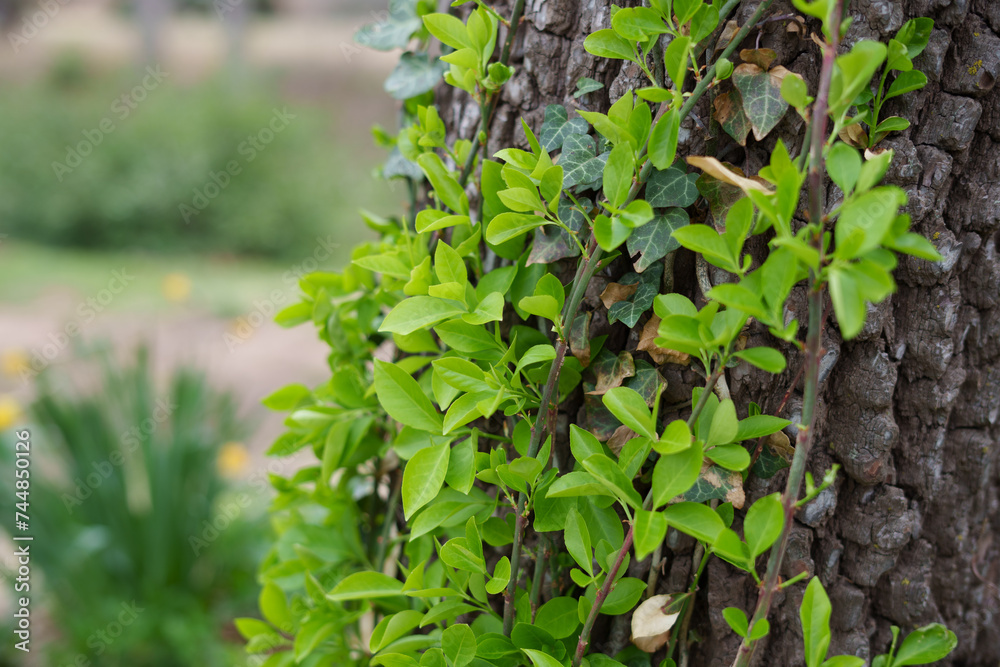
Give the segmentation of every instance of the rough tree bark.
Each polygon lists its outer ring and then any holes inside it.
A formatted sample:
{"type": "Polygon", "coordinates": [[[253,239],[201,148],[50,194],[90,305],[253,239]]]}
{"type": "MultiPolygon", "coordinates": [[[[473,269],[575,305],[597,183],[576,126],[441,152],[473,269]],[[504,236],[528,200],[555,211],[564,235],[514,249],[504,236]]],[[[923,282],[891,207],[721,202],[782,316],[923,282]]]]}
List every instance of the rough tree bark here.
{"type": "MultiPolygon", "coordinates": [[[[906,189],[915,229],[933,239],[945,259],[937,265],[903,258],[897,276],[900,291],[870,313],[859,339],[844,343],[833,330],[825,334],[818,441],[808,467],[817,478],[835,461],[844,467],[837,484],[799,514],[785,566],[786,577],[805,569],[820,576],[833,601],[833,652],[869,657],[888,648],[891,623],[909,629],[933,621],[943,621],[961,640],[948,665],[995,666],[1000,659],[1000,455],[998,417],[1000,407],[1000,117],[1000,3],[996,0],[853,0],[847,10],[854,19],[844,46],[864,37],[885,41],[910,17],[929,16],[937,23],[928,47],[916,64],[931,80],[924,90],[893,100],[886,111],[912,120],[912,127],[883,143],[897,152],[888,180],[906,189]]],[[[586,34],[609,26],[609,0],[529,0],[511,62],[517,68],[492,119],[488,152],[526,143],[518,119],[522,116],[537,131],[549,104],[603,111],[626,90],[644,85],[638,68],[591,56],[582,49],[586,34]],[[577,100],[571,95],[583,75],[602,81],[606,88],[577,100]]],[[[720,613],[728,605],[751,611],[757,595],[751,580],[714,558],[701,587],[692,627],[703,640],[692,648],[691,666],[730,665],[739,644],[720,613]]],[[[804,586],[780,595],[772,612],[772,634],[755,654],[756,665],[803,665],[798,607],[804,586]]],[[[814,91],[821,55],[811,40],[787,32],[781,21],[764,25],[759,45],[776,50],[779,63],[803,75],[814,91]]],[[[729,385],[738,406],[754,400],[773,412],[792,381],[800,361],[791,355],[788,372],[775,380],[758,371],[730,370],[729,385]]],[[[790,112],[766,140],[743,149],[721,134],[716,153],[756,174],[779,136],[797,152],[802,122],[790,112]]],[[[441,89],[441,111],[461,138],[474,137],[480,114],[464,93],[441,89]]],[[[609,334],[611,350],[635,350],[644,320],[632,332],[601,317],[600,289],[591,287],[584,307],[595,311],[591,335],[609,334]]],[[[693,543],[683,539],[673,541],[658,592],[676,592],[687,587],[693,543]]],[[[695,375],[681,366],[660,367],[668,381],[667,404],[689,399],[695,375]]],[[[674,265],[674,290],[696,297],[693,256],[681,250],[674,265]]],[[[705,130],[690,117],[682,128],[679,155],[705,153],[705,130]]],[[[753,479],[746,490],[747,502],[784,488],[784,472],[768,480],[753,479]]],[[[595,646],[623,644],[628,630],[606,623],[595,630],[595,646]]],[[[746,0],[734,16],[742,23],[759,3],[746,0]]],[[[794,393],[784,416],[796,419],[798,397],[794,393]]],[[[771,15],[793,12],[789,2],[777,2],[771,15]]],[[[562,429],[577,413],[572,404],[561,416],[562,429]]],[[[627,259],[619,259],[609,275],[627,271],[627,259]]],[[[797,317],[805,322],[805,297],[800,294],[797,317]]],[[[693,114],[707,122],[707,100],[693,114]]],[[[509,1],[494,4],[505,15],[509,1]]],[[[765,343],[766,330],[751,333],[765,343]]]]}

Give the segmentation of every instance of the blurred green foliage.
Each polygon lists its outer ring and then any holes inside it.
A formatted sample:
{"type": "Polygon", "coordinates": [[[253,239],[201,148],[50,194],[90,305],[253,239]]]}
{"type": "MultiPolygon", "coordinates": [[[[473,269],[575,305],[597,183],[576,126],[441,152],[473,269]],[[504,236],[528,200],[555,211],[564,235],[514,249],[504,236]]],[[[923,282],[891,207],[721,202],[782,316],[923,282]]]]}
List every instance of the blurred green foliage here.
{"type": "MultiPolygon", "coordinates": [[[[255,561],[262,556],[264,488],[227,489],[216,467],[220,447],[243,434],[231,396],[213,391],[199,373],[180,369],[161,387],[151,376],[147,354],[141,350],[133,365],[119,365],[100,353],[89,389],[66,392],[67,377],[41,374],[31,417],[41,428],[31,429],[30,515],[32,650],[45,652],[51,664],[164,667],[232,664],[234,645],[222,637],[231,630],[229,619],[253,604],[257,589],[253,574],[255,561]],[[43,609],[53,625],[41,635],[43,609]]],[[[3,468],[11,473],[0,478],[0,510],[8,517],[15,513],[14,444],[8,431],[2,449],[3,468]]]]}
{"type": "Polygon", "coordinates": [[[220,79],[191,86],[180,85],[168,71],[166,76],[133,71],[115,75],[94,75],[63,57],[44,81],[8,88],[0,103],[0,218],[4,231],[15,237],[46,243],[72,246],[208,252],[287,257],[306,255],[320,236],[344,237],[347,243],[358,240],[364,226],[344,200],[356,201],[373,187],[365,169],[351,169],[358,163],[356,136],[324,141],[331,131],[330,115],[317,108],[287,107],[288,119],[273,86],[247,80],[242,86],[220,79]],[[285,127],[274,133],[275,118],[285,118],[285,127]]]}

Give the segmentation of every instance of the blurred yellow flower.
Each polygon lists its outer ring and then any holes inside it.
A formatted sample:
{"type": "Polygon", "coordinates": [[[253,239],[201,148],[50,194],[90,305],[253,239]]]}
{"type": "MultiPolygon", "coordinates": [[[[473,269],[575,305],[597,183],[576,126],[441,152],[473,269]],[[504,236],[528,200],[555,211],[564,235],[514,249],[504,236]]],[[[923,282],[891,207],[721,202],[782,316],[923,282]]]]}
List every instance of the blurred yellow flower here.
{"type": "Polygon", "coordinates": [[[225,477],[234,478],[239,476],[247,468],[249,461],[249,454],[246,448],[242,443],[236,442],[228,442],[222,446],[217,459],[217,467],[220,473],[225,477]]]}
{"type": "Polygon", "coordinates": [[[12,397],[8,395],[2,395],[0,398],[0,431],[5,430],[13,426],[21,416],[21,409],[19,403],[12,397]]]}
{"type": "Polygon", "coordinates": [[[30,368],[30,361],[26,352],[21,349],[10,349],[3,352],[0,356],[0,370],[4,375],[13,377],[21,375],[22,371],[30,368]]]}
{"type": "Polygon", "coordinates": [[[162,284],[162,291],[164,296],[168,301],[175,302],[182,302],[188,299],[190,295],[192,286],[190,278],[186,274],[180,273],[171,273],[164,277],[162,284]]]}

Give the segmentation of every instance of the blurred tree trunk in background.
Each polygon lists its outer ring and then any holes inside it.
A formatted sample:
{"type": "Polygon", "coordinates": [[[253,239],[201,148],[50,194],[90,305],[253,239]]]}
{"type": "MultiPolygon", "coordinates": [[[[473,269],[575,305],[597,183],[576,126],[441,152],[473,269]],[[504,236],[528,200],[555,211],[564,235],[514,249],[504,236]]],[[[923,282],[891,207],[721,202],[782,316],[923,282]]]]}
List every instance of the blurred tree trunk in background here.
{"type": "Polygon", "coordinates": [[[142,37],[143,56],[144,60],[143,67],[147,65],[154,65],[159,62],[162,54],[161,49],[162,30],[173,9],[172,0],[136,0],[136,14],[142,37]]]}
{"type": "MultiPolygon", "coordinates": [[[[846,44],[865,38],[887,41],[908,17],[929,16],[937,23],[928,47],[916,64],[931,80],[924,90],[891,101],[887,112],[911,119],[913,126],[882,143],[897,152],[887,180],[906,189],[915,229],[932,239],[946,259],[934,265],[904,257],[897,273],[899,292],[871,312],[859,339],[843,344],[835,326],[827,327],[818,441],[808,467],[818,479],[835,461],[843,466],[836,485],[800,514],[785,563],[785,577],[805,569],[820,576],[832,598],[834,638],[831,653],[881,652],[889,648],[891,623],[909,629],[938,619],[958,634],[960,642],[950,664],[996,666],[1000,658],[1000,445],[1000,263],[996,249],[1000,224],[1000,85],[1000,3],[993,0],[854,0],[847,9],[854,19],[846,44]]],[[[610,26],[608,0],[529,0],[510,63],[517,68],[492,119],[488,155],[509,144],[527,147],[519,117],[538,131],[548,104],[603,111],[626,91],[646,85],[637,67],[587,55],[582,44],[587,34],[610,26]],[[605,88],[576,99],[572,96],[580,77],[596,78],[605,88]]],[[[752,610],[757,596],[751,581],[717,558],[712,560],[702,585],[692,627],[702,641],[694,646],[690,665],[729,666],[739,643],[720,613],[727,605],[752,610]]],[[[804,665],[798,609],[804,586],[778,597],[770,639],[755,652],[757,665],[804,665]]],[[[818,47],[807,37],[786,30],[786,21],[773,21],[746,41],[776,50],[779,63],[803,75],[815,92],[820,60],[818,47]]],[[[716,154],[755,175],[780,136],[794,154],[801,144],[802,121],[791,112],[765,141],[741,148],[720,132],[716,154]]],[[[791,357],[788,371],[772,383],[763,372],[732,369],[727,380],[743,415],[750,400],[776,411],[802,360],[791,357]]],[[[478,107],[463,93],[441,85],[440,109],[461,138],[473,138],[479,121],[478,107]]],[[[644,320],[632,331],[598,318],[600,289],[592,286],[586,302],[595,313],[590,336],[607,335],[611,351],[635,350],[644,320]]],[[[691,567],[691,541],[680,540],[668,556],[658,593],[686,589],[691,567]]],[[[707,97],[682,127],[679,155],[705,154],[710,104],[707,97]]],[[[683,402],[697,378],[686,368],[668,364],[660,368],[668,383],[666,404],[683,402]]],[[[679,251],[672,276],[675,291],[699,297],[691,253],[679,251]]],[[[608,622],[594,629],[596,646],[621,648],[628,640],[628,628],[608,622]]],[[[784,488],[784,471],[767,480],[749,480],[746,503],[784,488]]],[[[758,3],[746,0],[733,16],[742,24],[758,3]]],[[[794,391],[783,416],[796,420],[800,400],[794,391]]],[[[626,257],[608,267],[612,278],[630,269],[626,257]]],[[[560,418],[562,440],[578,405],[560,418]]],[[[777,2],[771,15],[793,13],[789,2],[777,2]]],[[[805,322],[805,297],[798,294],[798,320],[805,322]]],[[[631,574],[648,571],[650,559],[632,565],[631,574]]],[[[501,15],[509,15],[509,0],[495,4],[501,15]]]]}

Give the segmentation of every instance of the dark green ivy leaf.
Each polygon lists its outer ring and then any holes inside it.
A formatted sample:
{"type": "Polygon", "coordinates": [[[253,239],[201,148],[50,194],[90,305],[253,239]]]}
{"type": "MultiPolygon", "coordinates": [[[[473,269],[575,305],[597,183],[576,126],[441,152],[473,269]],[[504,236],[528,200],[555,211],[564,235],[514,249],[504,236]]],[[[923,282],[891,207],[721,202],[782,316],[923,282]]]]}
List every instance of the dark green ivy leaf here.
{"type": "Polygon", "coordinates": [[[726,133],[730,135],[739,145],[745,146],[747,136],[751,129],[751,123],[743,108],[743,99],[738,89],[733,89],[716,97],[714,104],[714,117],[726,133]]]}
{"type": "MultiPolygon", "coordinates": [[[[699,191],[709,204],[712,223],[719,227],[723,227],[726,214],[735,203],[744,197],[742,190],[737,186],[726,183],[707,174],[703,174],[697,178],[697,186],[699,191]]],[[[744,172],[728,163],[723,163],[728,168],[742,176],[744,172]]]]}
{"type": "Polygon", "coordinates": [[[605,85],[591,78],[583,77],[577,82],[577,89],[574,94],[574,98],[579,98],[584,95],[591,92],[602,89],[605,85]]]}
{"type": "Polygon", "coordinates": [[[384,88],[393,98],[403,100],[425,93],[433,89],[448,68],[447,64],[437,59],[429,60],[426,55],[407,52],[402,55],[399,62],[384,84],[384,88]]]}
{"type": "Polygon", "coordinates": [[[756,139],[760,141],[774,128],[790,106],[780,94],[782,79],[790,72],[780,66],[764,72],[758,65],[743,63],[735,69],[731,79],[743,98],[743,109],[750,121],[756,139]]]}
{"type": "Polygon", "coordinates": [[[635,270],[641,273],[667,254],[679,248],[679,244],[672,236],[674,231],[689,224],[689,216],[685,210],[678,208],[669,208],[662,214],[657,216],[650,222],[633,230],[632,234],[627,241],[627,249],[633,260],[635,270]],[[639,257],[635,259],[637,253],[639,257]]]}
{"type": "Polygon", "coordinates": [[[706,463],[702,470],[696,483],[683,496],[684,500],[699,503],[714,499],[718,499],[733,503],[734,507],[742,508],[744,500],[744,494],[742,486],[742,475],[738,472],[733,472],[720,467],[706,463]]]}
{"type": "Polygon", "coordinates": [[[647,406],[652,408],[655,401],[658,385],[667,383],[657,369],[651,364],[643,360],[635,361],[635,375],[631,378],[625,381],[624,385],[640,394],[646,402],[647,406]]]}
{"type": "MultiPolygon", "coordinates": [[[[576,242],[561,228],[553,226],[543,226],[535,230],[533,246],[525,264],[548,264],[562,259],[575,257],[580,255],[580,249],[576,242]]],[[[575,208],[570,200],[564,198],[559,201],[558,214],[560,220],[575,232],[579,233],[583,226],[584,214],[575,208]]],[[[592,206],[590,200],[584,198],[579,200],[582,206],[588,209],[592,206]]]]}
{"type": "Polygon", "coordinates": [[[603,178],[603,171],[609,153],[596,156],[596,144],[593,138],[588,135],[571,134],[564,140],[561,154],[558,161],[564,170],[564,176],[563,187],[568,189],[581,185],[580,189],[599,189],[603,178]]]}
{"type": "Polygon", "coordinates": [[[686,173],[686,169],[681,163],[675,163],[664,171],[655,170],[647,184],[645,194],[646,201],[655,208],[680,207],[687,207],[694,203],[699,195],[697,185],[698,174],[692,173],[686,173]]]}
{"type": "Polygon", "coordinates": [[[544,120],[540,134],[540,143],[546,150],[551,151],[562,148],[565,140],[569,135],[576,134],[587,135],[590,127],[586,120],[577,114],[570,120],[566,108],[558,104],[553,104],[546,107],[544,120]]]}
{"type": "Polygon", "coordinates": [[[638,288],[628,300],[614,303],[608,311],[608,320],[612,324],[619,320],[631,328],[635,326],[640,318],[652,305],[654,299],[659,292],[660,280],[663,269],[662,264],[657,263],[652,266],[651,270],[641,274],[633,273],[627,274],[619,282],[623,284],[632,284],[638,281],[638,288]]]}

